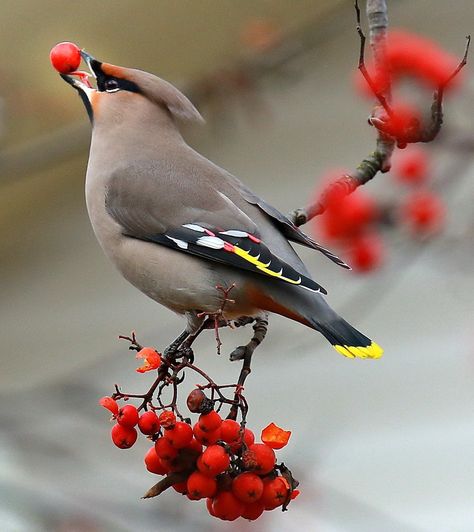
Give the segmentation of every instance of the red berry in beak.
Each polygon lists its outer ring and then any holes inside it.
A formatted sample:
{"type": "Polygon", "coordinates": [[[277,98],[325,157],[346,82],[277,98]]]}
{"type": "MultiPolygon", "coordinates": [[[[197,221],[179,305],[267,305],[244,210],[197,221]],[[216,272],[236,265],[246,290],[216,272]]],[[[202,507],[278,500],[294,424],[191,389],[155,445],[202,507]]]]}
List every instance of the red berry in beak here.
{"type": "Polygon", "coordinates": [[[69,42],[61,42],[52,48],[50,55],[50,59],[53,66],[57,71],[63,74],[69,74],[77,70],[81,62],[81,56],[79,47],[73,43],[69,42]]]}

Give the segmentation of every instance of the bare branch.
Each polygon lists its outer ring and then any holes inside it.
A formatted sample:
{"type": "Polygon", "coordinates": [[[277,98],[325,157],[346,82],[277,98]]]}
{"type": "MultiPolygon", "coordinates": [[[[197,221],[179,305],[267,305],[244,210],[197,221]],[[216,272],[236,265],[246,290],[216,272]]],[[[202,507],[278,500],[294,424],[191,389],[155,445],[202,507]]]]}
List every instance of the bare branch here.
{"type": "MultiPolygon", "coordinates": [[[[376,145],[375,151],[364,159],[352,173],[344,175],[326,188],[317,202],[305,208],[297,209],[288,215],[296,226],[302,225],[314,217],[321,214],[326,210],[328,201],[335,189],[339,189],[345,194],[349,194],[357,188],[372,179],[379,171],[386,172],[390,169],[390,159],[395,146],[395,140],[379,130],[376,145]]],[[[369,28],[369,39],[373,54],[376,75],[384,66],[384,60],[386,45],[386,35],[388,23],[387,6],[385,0],[367,0],[366,10],[369,28]]],[[[384,88],[383,94],[376,87],[365,66],[365,44],[366,38],[361,28],[360,19],[360,9],[357,0],[354,5],[356,13],[357,26],[356,27],[360,40],[359,62],[358,67],[378,100],[387,114],[391,116],[392,111],[390,107],[391,93],[390,85],[384,88]]]]}

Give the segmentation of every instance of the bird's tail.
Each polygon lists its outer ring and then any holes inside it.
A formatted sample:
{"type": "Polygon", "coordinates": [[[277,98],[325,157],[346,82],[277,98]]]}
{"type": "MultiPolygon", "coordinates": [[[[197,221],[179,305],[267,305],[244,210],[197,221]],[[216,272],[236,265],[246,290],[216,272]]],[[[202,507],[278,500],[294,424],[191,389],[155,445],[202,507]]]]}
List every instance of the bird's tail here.
{"type": "Polygon", "coordinates": [[[367,358],[376,359],[381,357],[384,349],[353,327],[332,309],[321,294],[282,284],[277,284],[265,278],[259,281],[259,286],[248,290],[248,296],[254,306],[272,312],[282,315],[299,322],[320,332],[340,354],[350,358],[367,358]]]}
{"type": "Polygon", "coordinates": [[[341,355],[351,358],[367,358],[376,359],[381,357],[383,353],[383,349],[376,343],[371,340],[352,326],[340,316],[335,315],[333,319],[325,321],[315,320],[310,320],[312,326],[324,336],[341,355]]]}

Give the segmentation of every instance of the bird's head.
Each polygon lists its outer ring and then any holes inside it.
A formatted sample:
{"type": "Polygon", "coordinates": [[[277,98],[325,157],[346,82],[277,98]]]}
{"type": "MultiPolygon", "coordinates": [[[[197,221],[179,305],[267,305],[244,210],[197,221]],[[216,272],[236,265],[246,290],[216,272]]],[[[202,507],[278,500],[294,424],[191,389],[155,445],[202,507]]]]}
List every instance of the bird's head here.
{"type": "Polygon", "coordinates": [[[174,119],[189,121],[203,121],[201,115],[185,95],[168,82],[150,73],[136,69],[122,67],[99,61],[83,50],[79,52],[90,70],[91,76],[82,72],[73,72],[69,74],[61,74],[62,78],[77,90],[84,103],[90,119],[93,123],[102,116],[113,117],[118,121],[124,116],[126,108],[135,113],[141,109],[144,113],[151,111],[151,106],[156,106],[174,119]],[[95,81],[96,88],[89,81],[87,77],[92,77],[95,81]]]}

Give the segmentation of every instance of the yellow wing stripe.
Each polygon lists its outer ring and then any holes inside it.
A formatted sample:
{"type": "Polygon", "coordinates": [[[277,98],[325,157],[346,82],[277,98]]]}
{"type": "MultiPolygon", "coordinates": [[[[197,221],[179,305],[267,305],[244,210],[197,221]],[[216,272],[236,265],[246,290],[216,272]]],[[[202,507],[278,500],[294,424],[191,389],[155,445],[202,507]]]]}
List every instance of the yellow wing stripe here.
{"type": "Polygon", "coordinates": [[[379,345],[374,342],[372,342],[370,346],[363,347],[361,346],[350,346],[334,345],[333,347],[341,354],[346,357],[351,358],[364,358],[377,359],[381,357],[383,353],[383,349],[379,345]]]}
{"type": "Polygon", "coordinates": [[[233,252],[248,262],[256,266],[258,269],[271,276],[273,276],[290,283],[297,285],[301,284],[301,277],[297,280],[290,279],[284,276],[280,273],[270,270],[267,265],[237,246],[234,246],[233,252]]]}

